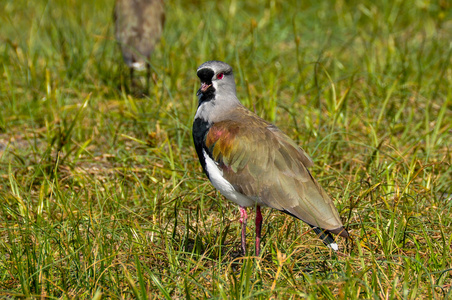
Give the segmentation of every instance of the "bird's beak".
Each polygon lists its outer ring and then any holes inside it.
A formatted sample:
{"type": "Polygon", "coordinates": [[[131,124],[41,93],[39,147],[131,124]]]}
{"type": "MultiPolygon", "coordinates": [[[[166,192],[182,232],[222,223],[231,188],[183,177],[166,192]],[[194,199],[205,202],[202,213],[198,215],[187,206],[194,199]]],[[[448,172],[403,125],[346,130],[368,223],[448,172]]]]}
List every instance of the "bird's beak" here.
{"type": "Polygon", "coordinates": [[[212,84],[207,85],[207,83],[203,82],[202,81],[201,89],[200,87],[201,92],[205,92],[211,85],[212,87],[212,84]]]}
{"type": "Polygon", "coordinates": [[[208,84],[210,85],[206,84],[208,83],[202,82],[200,89],[198,90],[196,95],[199,96],[205,92],[211,85],[212,87],[212,84],[208,84]]]}

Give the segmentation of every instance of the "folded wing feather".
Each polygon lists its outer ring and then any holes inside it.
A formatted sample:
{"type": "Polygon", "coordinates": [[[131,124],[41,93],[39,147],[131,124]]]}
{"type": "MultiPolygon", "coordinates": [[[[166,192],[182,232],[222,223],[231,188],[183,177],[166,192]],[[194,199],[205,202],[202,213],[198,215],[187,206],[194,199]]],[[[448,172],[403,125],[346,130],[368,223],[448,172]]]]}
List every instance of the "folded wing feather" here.
{"type": "Polygon", "coordinates": [[[264,204],[270,207],[287,212],[310,224],[324,229],[337,231],[343,227],[337,211],[331,199],[312,176],[308,169],[313,163],[307,154],[292,140],[273,125],[248,111],[242,112],[238,116],[233,115],[230,119],[215,123],[210,129],[206,137],[206,145],[212,157],[222,169],[224,178],[230,182],[237,191],[249,197],[259,199],[260,205],[264,204]]]}

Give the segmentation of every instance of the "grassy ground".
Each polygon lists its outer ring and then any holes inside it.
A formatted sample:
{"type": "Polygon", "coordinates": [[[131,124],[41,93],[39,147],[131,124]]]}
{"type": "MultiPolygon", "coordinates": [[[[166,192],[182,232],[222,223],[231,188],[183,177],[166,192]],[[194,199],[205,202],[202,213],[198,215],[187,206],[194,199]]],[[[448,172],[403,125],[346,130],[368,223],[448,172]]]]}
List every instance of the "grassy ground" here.
{"type": "MultiPolygon", "coordinates": [[[[0,297],[84,298],[154,298],[361,299],[452,299],[452,167],[452,7],[450,1],[302,1],[172,1],[167,4],[167,21],[163,39],[151,58],[155,81],[147,98],[137,98],[122,91],[128,75],[112,33],[112,1],[49,1],[1,0],[0,5],[0,203],[0,297]],[[343,220],[353,237],[350,243],[341,242],[339,254],[330,253],[303,223],[274,210],[264,209],[263,252],[260,257],[237,257],[240,246],[239,210],[217,193],[201,172],[191,140],[191,126],[197,103],[195,93],[199,86],[195,67],[210,59],[224,60],[234,66],[239,99],[248,107],[279,126],[307,150],[317,164],[311,170],[334,199],[343,220]]],[[[254,227],[249,225],[248,244],[252,249],[254,227]]]]}

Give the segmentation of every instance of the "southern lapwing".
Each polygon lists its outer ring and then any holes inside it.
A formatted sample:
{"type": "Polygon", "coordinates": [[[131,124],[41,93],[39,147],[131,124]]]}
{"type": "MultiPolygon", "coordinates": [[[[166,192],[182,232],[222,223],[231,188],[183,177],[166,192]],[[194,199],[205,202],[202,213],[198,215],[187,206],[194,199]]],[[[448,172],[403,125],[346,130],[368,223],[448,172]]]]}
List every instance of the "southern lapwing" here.
{"type": "Polygon", "coordinates": [[[197,93],[198,99],[198,106],[193,125],[193,137],[195,146],[202,168],[215,188],[228,199],[239,205],[242,225],[242,252],[246,255],[245,237],[247,216],[246,207],[256,207],[256,255],[260,254],[261,227],[262,223],[261,206],[267,206],[281,211],[299,219],[310,225],[327,246],[338,251],[338,247],[331,233],[345,237],[349,236],[331,199],[313,177],[308,168],[313,165],[313,161],[297,144],[274,125],[264,120],[244,107],[236,96],[236,87],[231,66],[221,61],[207,61],[197,69],[197,74],[202,84],[197,93]]]}
{"type": "Polygon", "coordinates": [[[116,0],[114,11],[115,31],[115,37],[121,47],[123,58],[130,70],[130,76],[131,86],[133,86],[133,80],[134,70],[142,70],[146,67],[146,87],[149,92],[149,82],[151,70],[149,62],[150,56],[161,37],[165,21],[165,13],[163,0],[116,0]]]}

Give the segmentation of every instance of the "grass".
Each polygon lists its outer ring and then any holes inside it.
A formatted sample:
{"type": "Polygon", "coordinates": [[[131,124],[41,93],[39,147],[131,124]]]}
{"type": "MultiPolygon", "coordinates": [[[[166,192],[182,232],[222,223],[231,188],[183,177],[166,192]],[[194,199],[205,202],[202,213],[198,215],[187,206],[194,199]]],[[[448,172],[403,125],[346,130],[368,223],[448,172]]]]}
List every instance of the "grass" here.
{"type": "MultiPolygon", "coordinates": [[[[167,21],[163,39],[151,58],[156,79],[147,98],[136,98],[122,91],[129,76],[113,38],[112,1],[43,1],[5,0],[0,3],[0,67],[0,277],[0,297],[54,298],[263,299],[452,299],[452,167],[452,45],[452,5],[447,1],[294,1],[170,1],[167,5],[167,21]],[[276,211],[264,209],[263,250],[260,257],[239,257],[240,231],[238,208],[218,194],[202,174],[191,140],[191,126],[197,103],[195,94],[199,84],[195,72],[198,65],[211,58],[225,61],[234,66],[239,99],[248,107],[273,122],[303,146],[316,162],[312,172],[333,197],[343,220],[353,237],[349,244],[342,241],[340,254],[331,253],[303,223],[276,211]]],[[[248,243],[252,249],[254,226],[249,226],[248,243]]]]}

